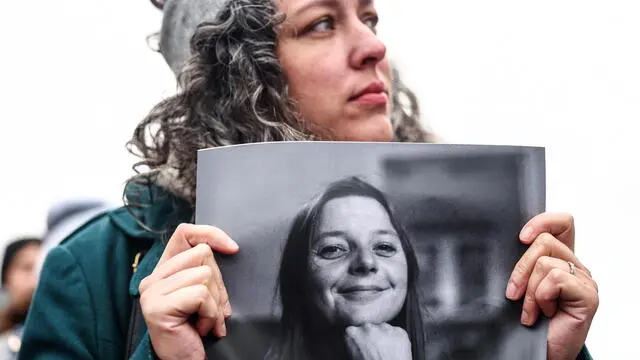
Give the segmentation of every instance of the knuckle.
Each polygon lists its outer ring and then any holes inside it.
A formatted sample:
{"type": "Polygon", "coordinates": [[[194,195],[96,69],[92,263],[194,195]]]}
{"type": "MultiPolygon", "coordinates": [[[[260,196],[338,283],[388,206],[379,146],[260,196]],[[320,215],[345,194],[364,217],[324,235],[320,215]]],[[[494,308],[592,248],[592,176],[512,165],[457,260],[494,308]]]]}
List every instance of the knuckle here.
{"type": "Polygon", "coordinates": [[[228,303],[230,299],[226,290],[224,291],[215,290],[219,299],[220,303],[224,304],[228,303]]]}
{"type": "Polygon", "coordinates": [[[552,246],[555,240],[556,240],[554,236],[549,233],[546,232],[539,235],[537,240],[536,241],[537,245],[541,247],[548,247],[552,246]]]}
{"type": "Polygon", "coordinates": [[[141,293],[140,295],[140,299],[139,299],[141,307],[142,308],[144,309],[148,303],[148,294],[144,293],[141,293]]]}
{"type": "Polygon", "coordinates": [[[214,273],[213,269],[209,266],[203,266],[202,269],[203,275],[207,281],[209,281],[213,278],[214,274],[214,273]]]}
{"type": "Polygon", "coordinates": [[[548,287],[543,285],[537,288],[534,295],[535,302],[536,304],[539,302],[548,302],[554,300],[554,294],[550,292],[548,287]]]}
{"type": "Polygon", "coordinates": [[[597,293],[594,293],[590,302],[591,306],[590,305],[590,309],[594,312],[598,309],[599,305],[599,297],[597,293]]]}
{"type": "MultiPolygon", "coordinates": [[[[541,301],[545,301],[546,300],[544,296],[543,297],[544,291],[544,285],[542,285],[535,289],[532,294],[533,302],[537,303],[536,304],[541,301]]],[[[528,304],[526,298],[524,304],[528,304]]]]}
{"type": "Polygon", "coordinates": [[[211,272],[212,280],[221,287],[224,286],[223,282],[222,275],[219,268],[215,262],[213,265],[208,266],[211,270],[211,272]]]}
{"type": "Polygon", "coordinates": [[[553,267],[554,262],[555,262],[553,258],[549,256],[542,256],[536,260],[536,270],[541,274],[553,267]]]}
{"type": "Polygon", "coordinates": [[[138,287],[139,292],[141,295],[146,292],[147,289],[149,288],[151,281],[149,278],[149,276],[143,278],[140,283],[138,287]]]}
{"type": "Polygon", "coordinates": [[[568,273],[568,272],[558,268],[554,268],[549,271],[549,276],[551,280],[555,283],[559,283],[563,281],[568,273]]]}
{"type": "Polygon", "coordinates": [[[154,301],[153,297],[146,293],[145,294],[141,294],[140,299],[140,306],[142,311],[145,316],[146,317],[150,317],[157,312],[156,302],[154,301]]]}
{"type": "Polygon", "coordinates": [[[214,255],[213,254],[213,252],[211,248],[208,244],[204,243],[198,243],[194,248],[196,253],[203,258],[214,255]]]}
{"type": "Polygon", "coordinates": [[[204,303],[209,297],[210,295],[209,290],[206,286],[201,284],[202,285],[197,285],[195,289],[195,296],[200,303],[204,303]]]}
{"type": "Polygon", "coordinates": [[[524,298],[523,303],[524,306],[529,306],[536,303],[536,295],[533,291],[535,290],[529,288],[524,298]]]}
{"type": "Polygon", "coordinates": [[[193,299],[197,305],[198,308],[203,309],[203,306],[209,301],[210,295],[206,286],[202,285],[198,285],[196,289],[194,290],[193,299]]]}
{"type": "Polygon", "coordinates": [[[174,235],[184,235],[188,233],[191,227],[191,225],[187,223],[180,223],[176,228],[174,232],[174,235]]]}
{"type": "Polygon", "coordinates": [[[572,227],[575,223],[575,217],[570,213],[566,212],[559,214],[563,217],[567,224],[571,225],[569,226],[572,227]]]}

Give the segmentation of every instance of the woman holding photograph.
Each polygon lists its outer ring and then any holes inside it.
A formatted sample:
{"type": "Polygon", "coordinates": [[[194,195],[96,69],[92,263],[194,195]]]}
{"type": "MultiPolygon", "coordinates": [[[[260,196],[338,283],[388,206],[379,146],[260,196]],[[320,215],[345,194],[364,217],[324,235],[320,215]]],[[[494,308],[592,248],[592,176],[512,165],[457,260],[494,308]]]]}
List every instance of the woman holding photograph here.
{"type": "MultiPolygon", "coordinates": [[[[224,284],[214,258],[214,253],[233,254],[240,249],[220,228],[192,225],[195,201],[197,149],[253,142],[314,140],[432,142],[435,138],[421,126],[416,99],[391,68],[385,46],[375,34],[378,17],[373,0],[167,0],[163,11],[176,15],[175,26],[181,26],[196,18],[211,20],[200,25],[190,42],[193,55],[181,72],[179,93],[159,103],[137,127],[129,146],[141,159],[138,169],[145,170],[129,181],[125,191],[127,204],[86,224],[48,254],[26,325],[21,355],[24,359],[110,359],[128,356],[133,359],[204,359],[203,335],[212,334],[221,338],[226,335],[225,320],[233,313],[224,284]],[[141,338],[128,336],[131,315],[137,315],[134,298],[139,295],[142,320],[141,338]]],[[[524,299],[522,323],[529,326],[543,315],[551,318],[548,336],[548,359],[553,360],[588,358],[584,343],[598,304],[597,290],[589,272],[573,254],[574,230],[571,216],[560,214],[542,214],[529,221],[521,236],[521,242],[532,245],[515,268],[506,296],[511,300],[524,299]]]]}
{"type": "Polygon", "coordinates": [[[417,278],[419,271],[415,253],[407,235],[393,213],[384,195],[373,186],[357,178],[349,178],[332,184],[295,216],[283,253],[279,275],[279,292],[282,306],[281,329],[281,341],[267,358],[271,360],[313,359],[376,360],[425,360],[425,333],[417,278]]]}

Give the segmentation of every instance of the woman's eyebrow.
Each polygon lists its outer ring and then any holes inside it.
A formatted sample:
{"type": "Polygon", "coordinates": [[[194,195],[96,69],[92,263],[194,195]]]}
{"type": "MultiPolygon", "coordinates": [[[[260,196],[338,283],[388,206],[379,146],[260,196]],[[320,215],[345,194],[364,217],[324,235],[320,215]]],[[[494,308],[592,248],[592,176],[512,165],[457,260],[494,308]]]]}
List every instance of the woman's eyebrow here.
{"type": "Polygon", "coordinates": [[[398,236],[397,232],[395,230],[391,229],[380,229],[373,232],[377,235],[389,235],[398,236]]]}
{"type": "MultiPolygon", "coordinates": [[[[314,8],[322,7],[325,8],[334,8],[339,6],[339,0],[311,0],[300,6],[292,12],[292,16],[298,16],[314,8]]],[[[362,0],[365,1],[371,1],[369,0],[362,0]]]]}
{"type": "Polygon", "coordinates": [[[323,232],[319,234],[318,239],[321,239],[327,237],[347,237],[347,236],[346,232],[338,230],[333,230],[335,231],[329,231],[323,232]]]}
{"type": "MultiPolygon", "coordinates": [[[[297,8],[292,12],[292,16],[298,16],[311,9],[320,7],[323,8],[337,8],[342,5],[340,0],[310,0],[297,8]]],[[[374,2],[374,0],[359,0],[359,8],[371,6],[374,2]]]]}

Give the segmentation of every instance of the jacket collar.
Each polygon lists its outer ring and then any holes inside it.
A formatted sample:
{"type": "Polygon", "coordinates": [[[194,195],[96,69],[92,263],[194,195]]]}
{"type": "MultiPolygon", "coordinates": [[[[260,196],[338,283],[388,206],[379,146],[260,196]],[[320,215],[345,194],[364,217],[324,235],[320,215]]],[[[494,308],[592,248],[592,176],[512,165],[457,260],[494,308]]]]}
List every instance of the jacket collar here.
{"type": "Polygon", "coordinates": [[[149,249],[139,261],[130,281],[129,292],[132,296],[139,295],[139,283],[153,271],[163,252],[167,241],[177,225],[184,222],[192,222],[193,208],[184,200],[175,196],[159,186],[155,185],[128,184],[125,190],[125,195],[128,205],[110,213],[111,220],[120,230],[124,232],[129,240],[135,242],[134,247],[142,249],[149,249]]]}

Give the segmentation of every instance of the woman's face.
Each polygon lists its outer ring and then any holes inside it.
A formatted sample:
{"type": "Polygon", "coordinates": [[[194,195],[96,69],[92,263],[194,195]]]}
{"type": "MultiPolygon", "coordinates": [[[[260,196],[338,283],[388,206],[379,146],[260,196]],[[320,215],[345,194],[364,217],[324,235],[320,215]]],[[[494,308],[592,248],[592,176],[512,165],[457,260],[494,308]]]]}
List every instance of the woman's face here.
{"type": "Polygon", "coordinates": [[[312,294],[315,304],[331,324],[352,325],[388,322],[397,316],[401,310],[407,294],[407,262],[400,240],[387,213],[380,203],[370,197],[350,196],[331,200],[323,208],[316,237],[311,245],[310,262],[310,273],[313,289],[312,294]]]}
{"type": "Polygon", "coordinates": [[[302,119],[311,125],[310,129],[323,139],[350,141],[392,141],[393,131],[390,123],[391,73],[385,46],[376,36],[377,15],[372,0],[274,0],[287,18],[280,31],[278,46],[278,55],[289,84],[289,96],[297,102],[302,119]]]}
{"type": "Polygon", "coordinates": [[[7,270],[8,275],[5,286],[11,297],[15,307],[14,311],[19,312],[27,312],[34,291],[36,286],[35,273],[35,265],[40,249],[40,245],[36,244],[30,244],[23,247],[17,252],[7,270]]]}

